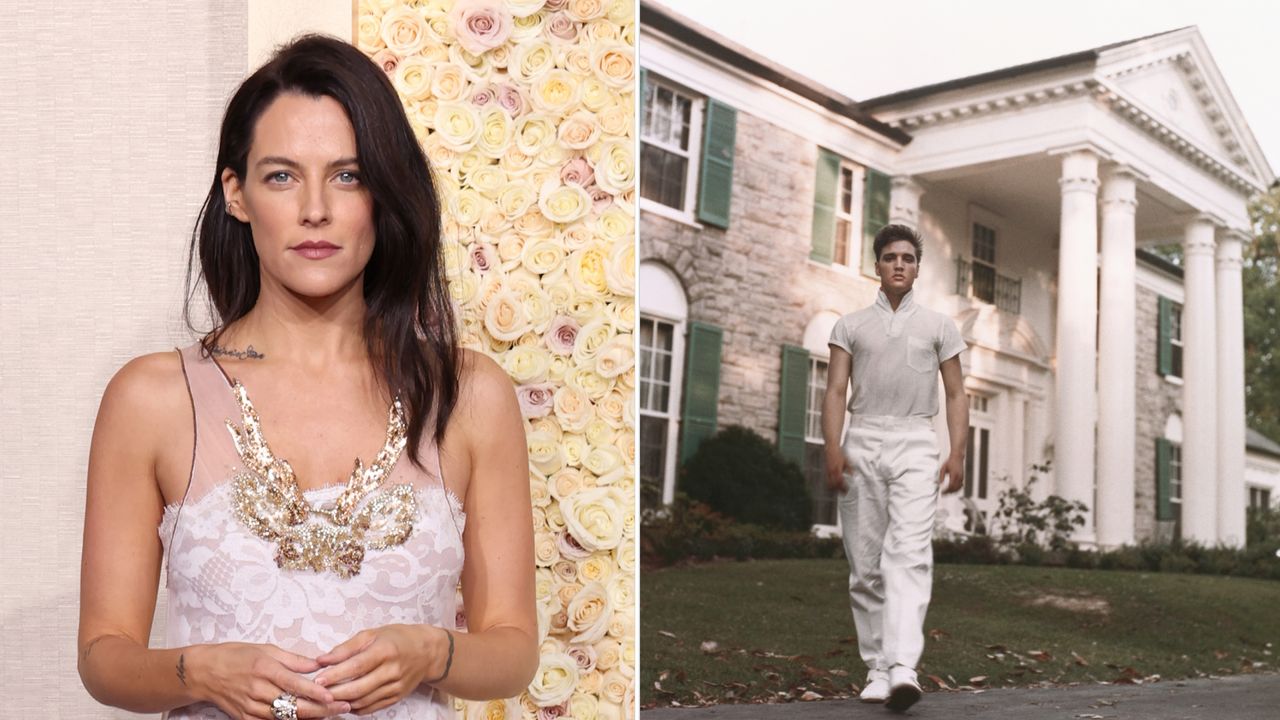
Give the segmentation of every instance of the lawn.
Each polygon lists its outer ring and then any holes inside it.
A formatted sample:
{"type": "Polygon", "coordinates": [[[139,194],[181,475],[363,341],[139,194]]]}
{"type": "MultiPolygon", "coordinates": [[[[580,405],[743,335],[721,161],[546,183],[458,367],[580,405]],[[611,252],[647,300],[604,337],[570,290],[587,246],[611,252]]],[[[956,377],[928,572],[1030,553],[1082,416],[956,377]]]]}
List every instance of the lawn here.
{"type": "MultiPolygon", "coordinates": [[[[926,690],[958,686],[993,687],[1082,682],[1136,682],[1244,672],[1274,671],[1280,639],[1280,582],[1200,575],[1007,566],[942,565],[935,568],[933,600],[925,623],[926,645],[920,675],[926,690]]],[[[865,679],[847,601],[847,565],[843,559],[729,562],[645,571],[641,583],[641,706],[810,699],[853,695],[865,679]]]]}

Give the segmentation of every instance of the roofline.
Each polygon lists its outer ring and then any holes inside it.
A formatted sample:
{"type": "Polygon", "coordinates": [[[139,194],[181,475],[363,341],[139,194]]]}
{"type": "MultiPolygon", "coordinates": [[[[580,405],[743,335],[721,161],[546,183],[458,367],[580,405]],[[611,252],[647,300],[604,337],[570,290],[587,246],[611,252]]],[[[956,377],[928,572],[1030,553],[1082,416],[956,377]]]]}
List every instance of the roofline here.
{"type": "Polygon", "coordinates": [[[910,134],[898,128],[894,128],[863,111],[857,102],[798,73],[766,58],[657,3],[640,0],[640,21],[642,26],[648,26],[664,33],[690,47],[813,102],[825,109],[855,122],[872,131],[901,145],[907,145],[913,138],[910,134]]]}
{"type": "Polygon", "coordinates": [[[1257,429],[1251,427],[1247,427],[1246,440],[1246,449],[1275,458],[1280,459],[1280,450],[1276,450],[1277,443],[1257,429]],[[1248,439],[1250,433],[1257,435],[1271,445],[1263,445],[1251,443],[1248,439]]]}
{"type": "Polygon", "coordinates": [[[1060,69],[1083,63],[1095,63],[1103,52],[1122,46],[1156,37],[1181,31],[1193,26],[1185,26],[1179,28],[1112,43],[1080,51],[998,69],[991,71],[899,91],[865,100],[860,103],[860,107],[869,112],[885,106],[931,95],[1038,72],[1060,69]]]}
{"type": "Polygon", "coordinates": [[[1136,248],[1136,259],[1154,268],[1180,279],[1184,277],[1184,270],[1183,268],[1156,254],[1141,248],[1136,248]]]}

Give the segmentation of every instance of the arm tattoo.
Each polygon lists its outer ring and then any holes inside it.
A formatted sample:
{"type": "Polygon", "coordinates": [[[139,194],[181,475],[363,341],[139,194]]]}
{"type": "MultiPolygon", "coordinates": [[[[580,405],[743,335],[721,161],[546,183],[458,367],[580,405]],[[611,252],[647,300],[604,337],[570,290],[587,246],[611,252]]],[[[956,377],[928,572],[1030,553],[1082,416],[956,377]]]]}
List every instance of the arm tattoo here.
{"type": "Polygon", "coordinates": [[[265,359],[266,356],[256,351],[252,345],[248,345],[247,349],[243,351],[226,348],[216,345],[209,351],[214,355],[224,356],[239,359],[265,359]]]}
{"type": "Polygon", "coordinates": [[[176,669],[177,676],[184,687],[186,687],[185,676],[186,674],[184,660],[184,655],[180,654],[176,669]]]}

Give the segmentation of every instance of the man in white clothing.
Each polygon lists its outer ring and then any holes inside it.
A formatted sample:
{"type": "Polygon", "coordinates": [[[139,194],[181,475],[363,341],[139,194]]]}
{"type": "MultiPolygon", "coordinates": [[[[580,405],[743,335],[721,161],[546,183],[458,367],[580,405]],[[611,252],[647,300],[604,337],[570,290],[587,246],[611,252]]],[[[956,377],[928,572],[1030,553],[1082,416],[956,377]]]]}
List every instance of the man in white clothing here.
{"type": "Polygon", "coordinates": [[[840,318],[829,340],[831,352],[822,418],[828,487],[839,494],[839,508],[845,551],[850,564],[849,594],[861,655],[870,670],[860,700],[886,703],[891,710],[904,711],[921,697],[916,671],[923,648],[923,623],[932,591],[932,535],[938,492],[952,493],[962,488],[969,415],[959,355],[966,346],[951,318],[915,304],[912,291],[922,256],[922,242],[917,232],[903,225],[887,225],[874,236],[875,270],[882,283],[875,305],[840,318]],[[938,372],[942,372],[951,452],[941,463],[932,421],[938,410],[938,372]],[[852,382],[853,392],[848,404],[852,419],[842,441],[846,388],[852,382]]]}

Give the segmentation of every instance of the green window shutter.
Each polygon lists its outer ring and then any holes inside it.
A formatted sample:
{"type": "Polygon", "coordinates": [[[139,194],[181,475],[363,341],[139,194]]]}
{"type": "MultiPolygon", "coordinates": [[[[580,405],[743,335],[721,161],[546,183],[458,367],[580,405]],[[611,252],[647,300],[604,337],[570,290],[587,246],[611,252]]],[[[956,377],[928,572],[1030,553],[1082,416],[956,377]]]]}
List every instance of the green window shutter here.
{"type": "Polygon", "coordinates": [[[835,228],[835,215],[840,169],[840,157],[819,146],[817,162],[810,259],[825,264],[831,264],[833,259],[833,244],[835,228]]]}
{"type": "Polygon", "coordinates": [[[1156,438],[1157,511],[1157,520],[1164,521],[1175,520],[1171,494],[1171,442],[1163,438],[1156,438]]]}
{"type": "Polygon", "coordinates": [[[778,445],[780,453],[786,458],[803,467],[805,444],[805,431],[808,396],[808,380],[810,369],[810,352],[804,348],[784,344],[782,351],[782,366],[780,384],[779,423],[778,445]]]}
{"type": "Polygon", "coordinates": [[[706,114],[703,137],[699,185],[699,195],[697,219],[702,222],[722,228],[728,228],[732,190],[733,161],[736,126],[736,111],[730,106],[709,98],[706,105],[706,114]]]}
{"type": "Polygon", "coordinates": [[[1171,343],[1172,325],[1172,301],[1164,296],[1158,296],[1158,373],[1163,376],[1169,376],[1172,372],[1172,347],[1171,343]]]}
{"type": "Polygon", "coordinates": [[[702,441],[716,432],[721,353],[723,330],[713,325],[693,321],[689,327],[683,392],[684,402],[681,429],[680,461],[685,463],[694,453],[702,441]]]}
{"type": "Polygon", "coordinates": [[[874,276],[875,256],[873,246],[874,237],[889,221],[890,195],[890,177],[886,174],[867,167],[866,172],[863,199],[863,247],[862,270],[866,275],[874,276]]]}

